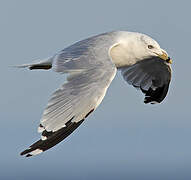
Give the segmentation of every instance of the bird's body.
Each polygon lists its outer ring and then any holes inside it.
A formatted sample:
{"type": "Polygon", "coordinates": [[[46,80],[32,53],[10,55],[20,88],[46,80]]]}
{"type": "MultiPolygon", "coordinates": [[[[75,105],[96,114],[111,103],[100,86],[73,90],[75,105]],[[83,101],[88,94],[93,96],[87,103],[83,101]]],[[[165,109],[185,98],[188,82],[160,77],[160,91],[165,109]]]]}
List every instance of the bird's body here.
{"type": "Polygon", "coordinates": [[[146,95],[145,99],[145,103],[160,103],[166,96],[171,77],[170,59],[165,51],[161,49],[157,42],[148,36],[143,34],[123,31],[116,31],[102,34],[80,41],[59,52],[52,57],[34,63],[18,66],[21,67],[27,67],[30,69],[53,69],[53,71],[61,73],[68,73],[67,82],[61,86],[58,90],[53,93],[43,114],[38,130],[42,135],[40,140],[30,146],[31,147],[20,154],[30,156],[38,154],[50,148],[60,142],[76,129],[85,119],[92,112],[98,107],[104,97],[108,87],[115,76],[117,70],[121,70],[123,76],[126,81],[142,91],[146,95]]]}

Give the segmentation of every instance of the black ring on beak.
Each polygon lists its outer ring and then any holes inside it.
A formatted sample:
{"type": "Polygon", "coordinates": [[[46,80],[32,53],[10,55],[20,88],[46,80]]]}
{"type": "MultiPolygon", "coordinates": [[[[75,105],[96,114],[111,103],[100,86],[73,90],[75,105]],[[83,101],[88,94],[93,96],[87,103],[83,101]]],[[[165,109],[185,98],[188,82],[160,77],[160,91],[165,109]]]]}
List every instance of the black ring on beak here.
{"type": "Polygon", "coordinates": [[[165,61],[168,63],[170,63],[171,58],[169,56],[168,59],[165,61]]]}

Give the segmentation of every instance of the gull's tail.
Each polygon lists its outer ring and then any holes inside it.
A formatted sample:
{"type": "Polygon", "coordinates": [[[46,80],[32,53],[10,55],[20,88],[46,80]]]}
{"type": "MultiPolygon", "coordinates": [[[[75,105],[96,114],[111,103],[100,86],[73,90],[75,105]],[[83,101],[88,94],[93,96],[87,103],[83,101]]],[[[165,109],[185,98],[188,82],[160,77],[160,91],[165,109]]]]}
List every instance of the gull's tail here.
{"type": "Polygon", "coordinates": [[[25,64],[13,66],[13,67],[20,68],[29,68],[30,70],[41,69],[48,70],[52,68],[52,58],[48,58],[43,60],[38,60],[33,62],[29,64],[25,64]]]}

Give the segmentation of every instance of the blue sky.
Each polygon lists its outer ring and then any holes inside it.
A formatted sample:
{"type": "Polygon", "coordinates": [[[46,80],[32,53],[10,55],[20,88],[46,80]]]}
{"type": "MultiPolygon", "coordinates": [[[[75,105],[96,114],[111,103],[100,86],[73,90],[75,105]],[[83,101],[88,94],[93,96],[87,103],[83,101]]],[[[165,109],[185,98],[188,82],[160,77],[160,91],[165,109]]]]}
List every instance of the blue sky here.
{"type": "Polygon", "coordinates": [[[15,1],[7,0],[0,2],[0,47],[1,51],[0,56],[1,61],[0,72],[1,87],[0,116],[1,122],[0,135],[1,139],[0,160],[0,179],[51,179],[116,179],[174,179],[191,179],[190,169],[191,165],[191,122],[190,99],[191,86],[190,79],[191,72],[190,47],[190,36],[191,28],[190,19],[191,15],[190,10],[191,3],[187,1],[149,1],[121,1],[98,1],[90,1],[86,0],[78,1],[49,1],[37,0],[29,1],[19,0],[15,1]],[[9,66],[18,64],[27,63],[40,58],[45,58],[68,46],[77,41],[93,35],[113,30],[125,30],[145,33],[157,40],[173,59],[173,76],[168,95],[164,102],[158,105],[144,105],[143,100],[143,95],[125,82],[119,72],[112,83],[101,105],[74,133],[63,142],[43,154],[29,159],[21,157],[19,153],[40,137],[36,130],[44,108],[52,92],[64,82],[65,77],[55,73],[46,71],[29,71],[10,68],[9,66]]]}

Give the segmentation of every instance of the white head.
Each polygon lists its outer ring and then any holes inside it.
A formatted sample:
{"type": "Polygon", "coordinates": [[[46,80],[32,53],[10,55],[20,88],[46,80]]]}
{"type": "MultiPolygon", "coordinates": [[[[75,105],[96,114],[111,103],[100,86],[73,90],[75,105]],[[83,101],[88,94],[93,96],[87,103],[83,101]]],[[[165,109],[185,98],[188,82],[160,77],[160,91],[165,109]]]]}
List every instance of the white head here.
{"type": "Polygon", "coordinates": [[[117,43],[112,46],[110,50],[110,54],[113,61],[116,65],[118,67],[124,66],[131,65],[141,60],[143,60],[147,58],[158,57],[168,62],[168,63],[172,63],[171,59],[168,56],[167,52],[164,50],[160,48],[160,46],[155,40],[148,36],[144,34],[132,32],[120,32],[117,41],[117,43]]]}

